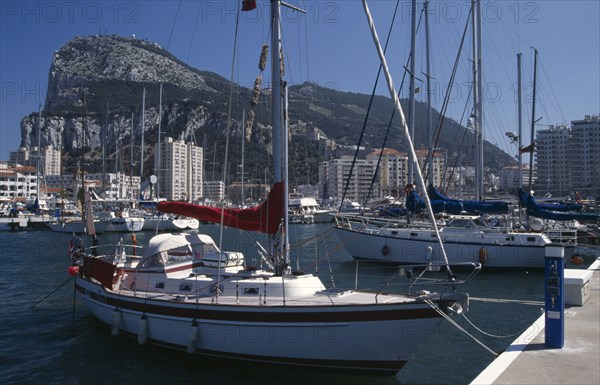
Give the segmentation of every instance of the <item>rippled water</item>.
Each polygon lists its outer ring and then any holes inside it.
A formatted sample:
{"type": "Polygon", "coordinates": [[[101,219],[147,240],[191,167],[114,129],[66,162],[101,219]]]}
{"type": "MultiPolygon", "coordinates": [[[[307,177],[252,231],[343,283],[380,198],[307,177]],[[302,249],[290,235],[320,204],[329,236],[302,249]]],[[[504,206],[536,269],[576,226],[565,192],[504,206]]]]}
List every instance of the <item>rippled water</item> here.
{"type": "MultiPolygon", "coordinates": [[[[140,347],[135,340],[124,336],[111,337],[109,327],[98,322],[79,301],[74,301],[73,284],[67,273],[68,259],[65,251],[71,235],[42,231],[4,232],[0,233],[0,383],[5,384],[19,383],[34,384],[112,384],[121,383],[164,384],[187,383],[218,384],[424,384],[437,383],[460,384],[468,383],[493,360],[493,356],[445,321],[409,363],[394,377],[372,377],[252,364],[204,358],[149,345],[140,347]],[[64,283],[64,285],[34,308],[31,306],[64,283]]],[[[293,250],[301,268],[311,271],[317,266],[325,284],[330,286],[329,265],[333,271],[336,286],[353,286],[355,265],[333,236],[320,239],[316,245],[308,239],[328,229],[327,225],[296,225],[289,230],[291,239],[307,240],[301,247],[293,250]],[[330,258],[313,259],[315,249],[330,258]]],[[[532,301],[543,301],[543,271],[482,271],[474,281],[461,289],[474,297],[514,299],[532,301]]],[[[523,330],[541,315],[541,306],[512,303],[493,303],[472,301],[468,317],[476,325],[495,335],[511,335],[523,330]]],[[[249,259],[256,259],[256,253],[247,237],[237,231],[225,230],[222,250],[242,250],[249,259]]],[[[358,284],[362,287],[376,287],[394,271],[388,266],[369,264],[360,268],[368,276],[358,284]]],[[[504,350],[515,338],[494,338],[481,335],[461,317],[454,317],[457,322],[496,352],[504,350]]],[[[219,243],[219,227],[203,224],[201,231],[209,234],[219,243]]],[[[128,241],[129,235],[105,235],[101,237],[101,242],[114,242],[121,237],[128,241]]],[[[152,234],[142,232],[136,236],[139,243],[145,244],[152,234]]],[[[587,254],[600,254],[600,248],[585,248],[587,254]]]]}

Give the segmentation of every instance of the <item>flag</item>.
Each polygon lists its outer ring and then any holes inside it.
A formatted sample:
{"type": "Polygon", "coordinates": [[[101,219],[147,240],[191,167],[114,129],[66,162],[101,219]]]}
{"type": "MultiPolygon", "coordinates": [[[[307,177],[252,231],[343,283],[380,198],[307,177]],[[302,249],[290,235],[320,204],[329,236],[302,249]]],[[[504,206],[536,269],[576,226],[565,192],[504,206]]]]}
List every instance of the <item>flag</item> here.
{"type": "Polygon", "coordinates": [[[250,11],[256,8],[256,0],[243,0],[242,3],[242,11],[250,11]]]}
{"type": "Polygon", "coordinates": [[[519,151],[520,154],[527,153],[533,153],[535,148],[535,147],[534,143],[531,143],[530,145],[523,147],[520,148],[519,151]]]}

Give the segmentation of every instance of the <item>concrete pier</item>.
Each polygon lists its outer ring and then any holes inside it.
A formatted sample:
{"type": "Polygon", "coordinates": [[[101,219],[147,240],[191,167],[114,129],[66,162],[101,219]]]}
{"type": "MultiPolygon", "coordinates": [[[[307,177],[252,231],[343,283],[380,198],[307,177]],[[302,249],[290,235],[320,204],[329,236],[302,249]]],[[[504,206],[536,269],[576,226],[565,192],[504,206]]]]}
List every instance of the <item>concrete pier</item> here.
{"type": "Polygon", "coordinates": [[[596,385],[600,384],[600,257],[587,269],[593,273],[590,282],[590,294],[583,306],[571,306],[565,308],[565,346],[561,349],[552,349],[546,348],[544,338],[544,314],[536,322],[520,336],[478,376],[473,380],[471,384],[592,384],[596,385]]]}

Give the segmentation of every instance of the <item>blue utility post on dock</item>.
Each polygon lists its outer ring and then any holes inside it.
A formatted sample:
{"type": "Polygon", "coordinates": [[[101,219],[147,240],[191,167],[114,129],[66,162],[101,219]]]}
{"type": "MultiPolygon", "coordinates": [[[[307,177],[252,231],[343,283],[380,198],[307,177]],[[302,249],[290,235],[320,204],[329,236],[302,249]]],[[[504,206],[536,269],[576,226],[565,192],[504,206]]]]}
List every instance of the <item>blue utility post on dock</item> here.
{"type": "Polygon", "coordinates": [[[545,346],[548,348],[562,348],[564,345],[564,310],[565,306],[564,299],[564,248],[561,246],[546,246],[545,255],[545,346]]]}

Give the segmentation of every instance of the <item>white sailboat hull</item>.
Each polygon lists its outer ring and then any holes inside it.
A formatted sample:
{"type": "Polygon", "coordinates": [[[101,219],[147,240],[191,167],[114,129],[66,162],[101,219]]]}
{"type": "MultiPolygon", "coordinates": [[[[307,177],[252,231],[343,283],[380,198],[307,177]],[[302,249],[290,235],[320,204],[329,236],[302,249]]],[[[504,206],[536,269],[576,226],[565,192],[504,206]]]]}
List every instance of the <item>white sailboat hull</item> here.
{"type": "MultiPolygon", "coordinates": [[[[441,237],[444,242],[444,247],[450,264],[476,262],[480,262],[486,267],[513,268],[544,268],[546,247],[552,242],[545,242],[541,234],[535,236],[527,234],[492,232],[478,232],[478,234],[458,231],[442,231],[441,237]]],[[[433,230],[415,229],[359,230],[336,226],[335,231],[338,237],[346,249],[355,259],[359,259],[402,264],[422,264],[431,261],[443,262],[443,257],[437,240],[433,235],[433,230]]],[[[575,246],[565,246],[565,260],[570,259],[574,252],[575,246]]]]}
{"type": "Polygon", "coordinates": [[[144,225],[144,219],[142,218],[126,217],[128,218],[114,218],[108,221],[107,220],[106,232],[138,232],[142,230],[144,225]]]}
{"type": "Polygon", "coordinates": [[[144,220],[143,230],[154,231],[172,231],[193,230],[199,228],[199,222],[197,219],[189,218],[162,218],[154,217],[150,218],[146,217],[144,220]]]}
{"type": "Polygon", "coordinates": [[[380,296],[379,303],[359,304],[349,301],[347,305],[332,305],[331,299],[324,296],[321,306],[277,306],[240,304],[223,298],[219,304],[211,303],[212,296],[195,300],[176,301],[164,298],[148,299],[141,295],[119,295],[104,289],[96,283],[77,278],[76,285],[90,311],[100,320],[126,334],[137,336],[141,333],[145,333],[148,342],[190,352],[221,357],[282,364],[377,372],[383,374],[392,374],[398,371],[423,342],[436,330],[441,318],[428,304],[411,301],[382,304],[386,300],[385,295],[380,296]],[[199,336],[196,340],[190,337],[194,321],[198,325],[199,336]],[[146,320],[147,330],[141,330],[140,320],[143,315],[146,320]]]}
{"type": "MultiPolygon", "coordinates": [[[[45,223],[52,231],[58,232],[67,233],[81,234],[86,232],[86,224],[81,221],[73,221],[71,222],[65,222],[45,223]]],[[[101,234],[106,231],[107,223],[103,221],[94,221],[95,234],[101,234]]]]}

